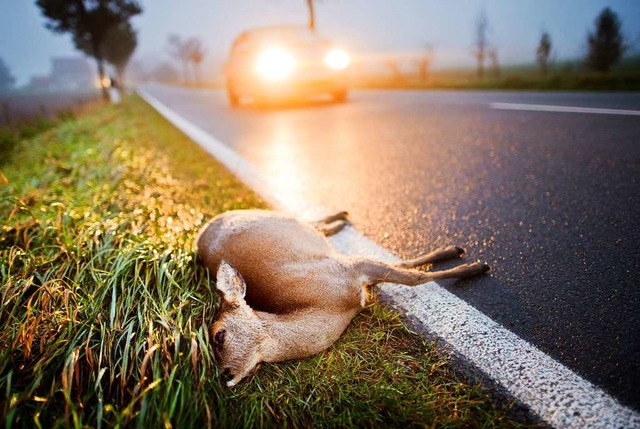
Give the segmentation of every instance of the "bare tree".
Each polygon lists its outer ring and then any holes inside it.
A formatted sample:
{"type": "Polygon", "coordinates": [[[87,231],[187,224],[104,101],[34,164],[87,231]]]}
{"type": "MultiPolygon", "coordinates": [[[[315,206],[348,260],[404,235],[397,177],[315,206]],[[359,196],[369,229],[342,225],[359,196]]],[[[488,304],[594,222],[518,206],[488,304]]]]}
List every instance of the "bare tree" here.
{"type": "Polygon", "coordinates": [[[166,62],[162,62],[154,67],[149,74],[149,78],[159,82],[176,83],[179,79],[179,72],[171,64],[166,62]]]}
{"type": "Polygon", "coordinates": [[[484,64],[489,44],[488,36],[489,28],[488,19],[485,11],[483,9],[479,14],[476,21],[475,36],[475,42],[473,54],[477,62],[477,77],[481,80],[484,76],[484,64]]]}
{"type": "Polygon", "coordinates": [[[498,52],[496,47],[493,47],[488,50],[487,55],[488,56],[490,61],[491,61],[491,68],[493,76],[496,80],[500,78],[501,71],[498,56],[498,52]]]}
{"type": "Polygon", "coordinates": [[[384,61],[384,64],[390,69],[394,83],[399,84],[404,83],[404,77],[402,74],[399,62],[396,60],[391,58],[384,61]]]}
{"type": "Polygon", "coordinates": [[[418,70],[418,76],[421,82],[426,82],[428,78],[429,72],[430,67],[433,61],[434,55],[433,49],[431,45],[428,45],[426,51],[422,54],[415,60],[418,70]]]}
{"type": "Polygon", "coordinates": [[[543,77],[546,77],[548,73],[549,63],[551,51],[552,46],[550,37],[547,32],[543,32],[538,46],[536,52],[536,60],[540,68],[541,73],[543,77]]]}
{"type": "Polygon", "coordinates": [[[201,80],[201,72],[200,67],[205,55],[205,50],[200,39],[193,37],[186,39],[182,39],[179,35],[171,34],[168,39],[168,50],[171,56],[179,60],[181,65],[183,78],[183,83],[187,84],[191,83],[198,84],[201,80]]]}
{"type": "Polygon", "coordinates": [[[185,43],[186,55],[189,61],[193,67],[194,76],[194,80],[196,84],[201,84],[201,71],[200,67],[205,55],[205,51],[200,39],[194,37],[189,39],[185,43]]]}
{"type": "Polygon", "coordinates": [[[178,60],[181,66],[182,72],[182,79],[184,84],[188,84],[189,80],[189,60],[188,53],[185,42],[183,41],[181,37],[175,34],[168,35],[168,51],[170,55],[178,60]]]}

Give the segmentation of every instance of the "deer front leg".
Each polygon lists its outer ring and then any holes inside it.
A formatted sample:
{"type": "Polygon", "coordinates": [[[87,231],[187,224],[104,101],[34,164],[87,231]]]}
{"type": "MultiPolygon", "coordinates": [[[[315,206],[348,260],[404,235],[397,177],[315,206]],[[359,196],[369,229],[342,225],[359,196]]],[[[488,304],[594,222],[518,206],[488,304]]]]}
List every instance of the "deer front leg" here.
{"type": "Polygon", "coordinates": [[[475,262],[465,264],[446,270],[431,272],[426,272],[394,266],[381,262],[365,260],[361,260],[354,265],[356,269],[367,277],[371,285],[387,282],[413,286],[431,281],[445,279],[461,279],[476,276],[488,272],[491,268],[486,264],[475,262]]]}

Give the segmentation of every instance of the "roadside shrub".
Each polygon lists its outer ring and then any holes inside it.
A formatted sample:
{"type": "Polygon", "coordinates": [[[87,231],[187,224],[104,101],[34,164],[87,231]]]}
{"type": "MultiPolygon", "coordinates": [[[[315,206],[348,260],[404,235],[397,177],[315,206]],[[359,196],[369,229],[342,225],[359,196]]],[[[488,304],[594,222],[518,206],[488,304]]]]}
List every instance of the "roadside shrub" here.
{"type": "Polygon", "coordinates": [[[57,121],[44,116],[40,116],[29,122],[16,126],[6,126],[0,127],[0,165],[4,164],[10,159],[12,151],[19,142],[24,139],[31,139],[55,126],[59,121],[73,119],[72,115],[59,116],[57,121]]]}

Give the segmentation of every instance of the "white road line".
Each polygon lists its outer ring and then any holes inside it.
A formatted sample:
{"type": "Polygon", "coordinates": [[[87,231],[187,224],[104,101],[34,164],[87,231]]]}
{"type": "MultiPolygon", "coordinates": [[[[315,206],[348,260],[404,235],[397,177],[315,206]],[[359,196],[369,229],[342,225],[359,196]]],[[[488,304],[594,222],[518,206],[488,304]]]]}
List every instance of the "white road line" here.
{"type": "MultiPolygon", "coordinates": [[[[640,428],[640,414],[622,405],[612,397],[538,349],[483,314],[436,283],[430,283],[412,288],[396,285],[385,285],[381,291],[392,304],[411,318],[416,319],[432,333],[446,341],[458,353],[500,384],[546,422],[557,428],[640,428]]],[[[145,91],[139,89],[138,93],[172,123],[217,158],[241,180],[250,186],[276,208],[295,212],[304,216],[326,214],[323,209],[309,204],[305,207],[289,207],[276,197],[278,191],[270,188],[267,181],[234,151],[198,127],[192,124],[145,91]]],[[[399,261],[396,257],[352,228],[348,228],[331,239],[333,245],[342,253],[360,255],[388,261],[399,261]]]]}
{"type": "Polygon", "coordinates": [[[491,103],[490,106],[493,109],[507,110],[530,111],[555,112],[570,113],[604,114],[607,115],[623,115],[640,116],[640,110],[611,109],[605,108],[595,108],[571,106],[543,105],[531,104],[508,103],[491,103]]]}

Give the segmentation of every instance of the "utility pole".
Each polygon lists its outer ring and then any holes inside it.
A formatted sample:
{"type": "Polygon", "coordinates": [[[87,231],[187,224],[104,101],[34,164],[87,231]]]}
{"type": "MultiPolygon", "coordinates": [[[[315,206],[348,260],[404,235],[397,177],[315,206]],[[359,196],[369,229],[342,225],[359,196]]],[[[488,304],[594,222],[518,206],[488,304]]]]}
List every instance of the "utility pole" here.
{"type": "Polygon", "coordinates": [[[314,0],[307,0],[307,2],[309,13],[309,27],[311,31],[315,31],[315,26],[316,28],[315,21],[314,4],[314,0]]]}

